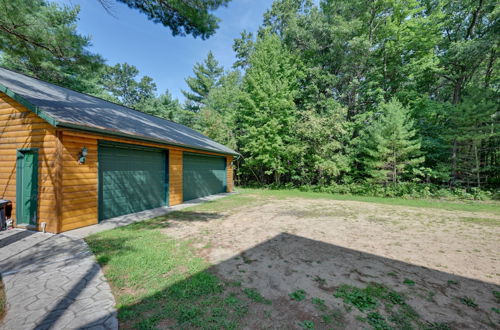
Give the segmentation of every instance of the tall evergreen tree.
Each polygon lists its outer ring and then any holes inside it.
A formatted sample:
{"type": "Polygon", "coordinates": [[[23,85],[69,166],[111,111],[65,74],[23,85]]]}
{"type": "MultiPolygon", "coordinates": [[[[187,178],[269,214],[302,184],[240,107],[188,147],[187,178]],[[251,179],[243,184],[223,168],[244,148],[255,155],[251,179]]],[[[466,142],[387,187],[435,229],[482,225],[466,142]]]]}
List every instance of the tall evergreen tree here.
{"type": "Polygon", "coordinates": [[[96,82],[99,71],[103,68],[104,61],[101,56],[92,53],[87,49],[90,45],[90,39],[77,33],[76,24],[79,7],[64,6],[44,0],[0,0],[0,65],[35,77],[50,82],[79,91],[91,93],[99,93],[96,82]]]}
{"type": "Polygon", "coordinates": [[[255,48],[249,59],[249,67],[244,78],[240,102],[238,123],[241,133],[238,143],[245,159],[244,168],[250,176],[252,172],[260,182],[274,182],[279,184],[283,176],[289,174],[295,167],[293,163],[296,159],[296,155],[300,152],[294,132],[297,119],[295,100],[298,94],[301,73],[297,58],[291,54],[276,35],[265,34],[256,41],[255,48]]]}
{"type": "Polygon", "coordinates": [[[196,128],[214,140],[236,150],[237,145],[236,137],[237,131],[234,129],[236,125],[237,109],[241,91],[241,74],[237,71],[231,71],[221,76],[219,86],[210,91],[199,114],[196,125],[196,128]]]}
{"type": "Polygon", "coordinates": [[[421,155],[420,148],[420,142],[416,136],[416,132],[413,127],[413,122],[409,117],[409,110],[394,98],[388,102],[380,105],[373,121],[360,135],[358,144],[360,161],[363,167],[363,172],[371,181],[389,183],[387,182],[398,183],[409,170],[418,170],[417,166],[423,162],[425,158],[421,155]]]}
{"type": "Polygon", "coordinates": [[[187,108],[195,112],[199,112],[203,104],[211,90],[219,85],[219,80],[225,70],[219,64],[211,51],[208,54],[206,59],[201,63],[196,63],[193,69],[194,77],[189,77],[185,80],[191,91],[182,91],[187,100],[187,108]]]}

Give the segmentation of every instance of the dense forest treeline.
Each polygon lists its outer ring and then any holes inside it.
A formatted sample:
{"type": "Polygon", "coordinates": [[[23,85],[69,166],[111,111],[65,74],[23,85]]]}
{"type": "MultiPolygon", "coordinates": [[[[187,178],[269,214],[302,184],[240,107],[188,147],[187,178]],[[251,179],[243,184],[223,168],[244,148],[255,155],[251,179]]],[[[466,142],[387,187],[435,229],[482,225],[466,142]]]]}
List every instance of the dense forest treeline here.
{"type": "MultiPolygon", "coordinates": [[[[240,152],[242,156],[236,162],[238,183],[302,186],[331,191],[376,194],[397,194],[438,195],[447,189],[475,194],[482,189],[497,191],[500,186],[500,78],[498,61],[500,38],[500,5],[495,0],[323,0],[317,5],[308,0],[276,0],[265,14],[260,30],[254,35],[245,31],[233,43],[236,60],[232,68],[222,68],[211,52],[193,68],[193,76],[185,78],[189,89],[183,92],[187,100],[182,104],[167,91],[158,95],[154,81],[148,76],[139,77],[138,69],[126,63],[110,66],[98,55],[87,52],[90,40],[76,33],[77,8],[59,6],[38,0],[39,10],[38,24],[57,25],[57,29],[47,29],[40,38],[65,41],[57,48],[61,55],[0,33],[1,65],[187,125],[240,152]]],[[[29,10],[20,6],[17,12],[21,21],[30,20],[29,10]]]]}

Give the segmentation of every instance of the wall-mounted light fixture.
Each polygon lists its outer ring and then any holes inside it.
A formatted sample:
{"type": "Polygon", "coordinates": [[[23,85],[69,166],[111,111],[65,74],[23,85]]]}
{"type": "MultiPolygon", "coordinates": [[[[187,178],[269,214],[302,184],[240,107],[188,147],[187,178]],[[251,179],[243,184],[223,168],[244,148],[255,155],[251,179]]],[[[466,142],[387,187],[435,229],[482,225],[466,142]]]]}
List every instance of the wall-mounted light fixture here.
{"type": "Polygon", "coordinates": [[[87,154],[88,156],[88,151],[86,147],[84,146],[80,152],[79,155],[79,164],[84,164],[86,160],[87,154]]]}

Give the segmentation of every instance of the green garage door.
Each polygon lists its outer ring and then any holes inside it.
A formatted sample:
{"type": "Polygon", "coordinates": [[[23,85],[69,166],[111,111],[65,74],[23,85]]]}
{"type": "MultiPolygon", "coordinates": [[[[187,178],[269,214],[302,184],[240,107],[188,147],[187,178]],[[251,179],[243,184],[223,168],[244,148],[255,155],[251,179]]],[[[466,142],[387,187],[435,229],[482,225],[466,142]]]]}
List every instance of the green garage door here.
{"type": "Polygon", "coordinates": [[[226,191],[226,161],[224,157],[208,156],[198,154],[184,153],[183,158],[183,197],[184,201],[190,200],[209,195],[224,192],[226,191]]]}
{"type": "Polygon", "coordinates": [[[167,157],[166,152],[162,150],[145,148],[119,144],[100,143],[99,148],[99,220],[137,212],[167,205],[168,178],[166,174],[166,163],[167,157]]]}

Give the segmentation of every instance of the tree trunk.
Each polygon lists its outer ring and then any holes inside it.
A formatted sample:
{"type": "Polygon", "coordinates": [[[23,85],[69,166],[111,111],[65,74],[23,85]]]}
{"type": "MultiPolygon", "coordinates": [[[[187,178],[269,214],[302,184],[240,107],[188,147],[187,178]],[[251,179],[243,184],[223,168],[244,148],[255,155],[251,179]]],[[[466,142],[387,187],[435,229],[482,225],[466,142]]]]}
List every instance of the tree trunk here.
{"type": "Polygon", "coordinates": [[[473,145],[474,149],[474,153],[476,169],[477,183],[477,187],[479,188],[481,187],[480,174],[480,162],[478,156],[477,140],[476,142],[475,140],[473,145]]]}
{"type": "Polygon", "coordinates": [[[457,175],[457,154],[458,144],[456,139],[455,138],[453,142],[452,153],[452,177],[450,183],[450,187],[451,187],[455,186],[457,175]]]}

